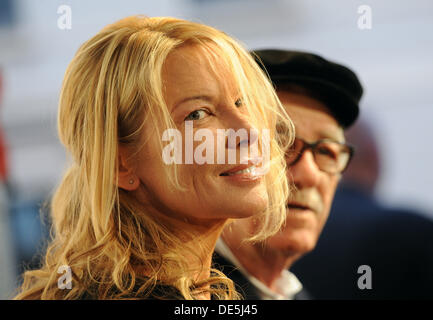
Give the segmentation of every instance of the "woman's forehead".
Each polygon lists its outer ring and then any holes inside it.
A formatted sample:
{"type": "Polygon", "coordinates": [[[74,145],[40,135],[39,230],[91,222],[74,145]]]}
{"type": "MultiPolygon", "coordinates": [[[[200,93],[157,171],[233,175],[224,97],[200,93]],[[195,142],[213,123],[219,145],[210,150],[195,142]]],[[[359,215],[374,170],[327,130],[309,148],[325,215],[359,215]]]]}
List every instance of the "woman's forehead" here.
{"type": "Polygon", "coordinates": [[[164,66],[166,68],[173,68],[175,64],[185,64],[185,72],[188,72],[188,68],[199,66],[218,79],[220,77],[229,80],[234,78],[234,71],[232,65],[238,63],[237,58],[234,54],[227,52],[215,44],[211,43],[204,44],[190,44],[184,45],[172,51],[168,56],[164,66]]]}
{"type": "Polygon", "coordinates": [[[208,48],[198,45],[187,45],[176,49],[169,54],[164,64],[162,74],[164,94],[169,104],[177,103],[172,100],[175,100],[183,96],[206,95],[216,94],[223,91],[232,92],[236,92],[238,86],[233,73],[229,68],[226,59],[217,53],[209,52],[208,48]]]}

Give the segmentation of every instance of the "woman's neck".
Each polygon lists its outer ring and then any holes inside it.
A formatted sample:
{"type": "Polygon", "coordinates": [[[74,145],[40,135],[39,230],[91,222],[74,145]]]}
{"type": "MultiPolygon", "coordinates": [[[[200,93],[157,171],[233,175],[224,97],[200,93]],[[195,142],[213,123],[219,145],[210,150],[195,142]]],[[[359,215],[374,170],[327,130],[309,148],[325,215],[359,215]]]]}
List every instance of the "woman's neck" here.
{"type": "MultiPolygon", "coordinates": [[[[185,251],[182,255],[186,261],[191,263],[187,266],[192,270],[191,277],[196,283],[204,281],[210,277],[211,273],[212,258],[216,243],[222,232],[226,224],[227,219],[216,221],[207,221],[204,223],[191,223],[191,221],[184,222],[177,226],[183,231],[179,238],[184,242],[185,251]]],[[[197,295],[196,298],[202,300],[210,300],[211,298],[208,288],[205,287],[205,292],[197,295]]]]}

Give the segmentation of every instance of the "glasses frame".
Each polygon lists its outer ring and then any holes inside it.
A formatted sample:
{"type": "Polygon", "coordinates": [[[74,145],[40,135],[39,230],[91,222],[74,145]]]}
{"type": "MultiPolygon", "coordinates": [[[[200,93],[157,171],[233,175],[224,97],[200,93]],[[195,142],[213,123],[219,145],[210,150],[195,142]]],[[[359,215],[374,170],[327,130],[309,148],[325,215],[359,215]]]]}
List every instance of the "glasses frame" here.
{"type": "Polygon", "coordinates": [[[295,164],[301,159],[303,155],[306,150],[311,149],[314,160],[317,166],[320,170],[329,174],[340,174],[344,172],[348,167],[355,152],[355,148],[352,144],[344,143],[331,139],[321,139],[314,142],[310,143],[299,137],[295,137],[295,141],[296,140],[302,141],[303,145],[297,156],[287,165],[292,166],[295,164]],[[316,155],[315,151],[318,145],[319,145],[325,142],[330,142],[335,143],[348,148],[349,152],[349,158],[345,166],[342,170],[335,172],[331,172],[321,169],[316,159],[316,155]]]}

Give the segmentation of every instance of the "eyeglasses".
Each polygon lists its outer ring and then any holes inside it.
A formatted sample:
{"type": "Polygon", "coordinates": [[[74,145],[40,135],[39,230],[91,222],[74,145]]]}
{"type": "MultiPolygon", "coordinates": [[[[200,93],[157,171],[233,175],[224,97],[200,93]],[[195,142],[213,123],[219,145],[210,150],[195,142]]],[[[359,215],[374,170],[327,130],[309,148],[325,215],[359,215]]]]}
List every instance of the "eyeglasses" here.
{"type": "Polygon", "coordinates": [[[320,170],[332,174],[342,173],[347,167],[354,153],[354,147],[348,144],[335,141],[334,140],[326,139],[319,140],[313,143],[309,143],[300,138],[296,137],[293,144],[286,153],[286,161],[290,166],[295,164],[302,156],[305,150],[311,149],[314,157],[315,162],[320,170]]]}

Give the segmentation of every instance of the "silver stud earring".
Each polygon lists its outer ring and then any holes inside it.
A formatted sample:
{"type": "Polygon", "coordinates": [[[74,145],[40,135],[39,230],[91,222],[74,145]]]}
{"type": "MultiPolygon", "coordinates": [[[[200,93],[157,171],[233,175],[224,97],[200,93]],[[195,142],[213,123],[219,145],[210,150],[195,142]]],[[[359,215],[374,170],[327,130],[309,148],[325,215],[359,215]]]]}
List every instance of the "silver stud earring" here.
{"type": "Polygon", "coordinates": [[[133,184],[134,182],[133,178],[132,180],[131,178],[129,181],[129,184],[133,184]]]}

